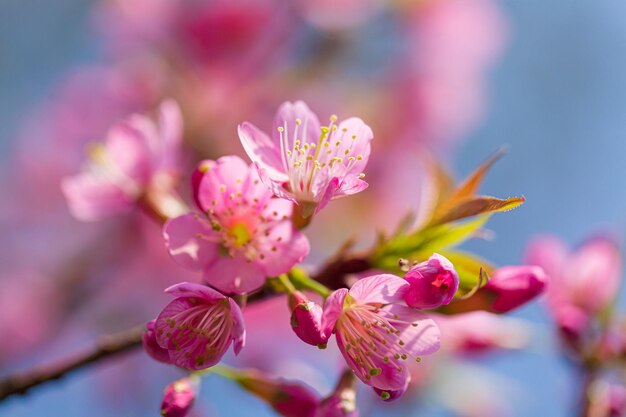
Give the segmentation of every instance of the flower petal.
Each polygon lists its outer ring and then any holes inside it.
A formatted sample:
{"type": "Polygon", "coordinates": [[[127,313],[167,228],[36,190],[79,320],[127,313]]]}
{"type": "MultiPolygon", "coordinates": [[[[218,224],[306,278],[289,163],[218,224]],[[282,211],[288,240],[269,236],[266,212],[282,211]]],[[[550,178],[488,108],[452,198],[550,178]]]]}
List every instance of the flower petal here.
{"type": "Polygon", "coordinates": [[[397,320],[403,321],[407,324],[401,325],[395,325],[396,329],[401,331],[398,336],[404,343],[404,349],[412,355],[416,356],[432,354],[439,350],[441,336],[439,328],[435,322],[428,315],[405,306],[395,304],[383,308],[390,314],[398,316],[397,320]],[[413,326],[409,323],[417,323],[417,326],[413,326]]]}
{"type": "Polygon", "coordinates": [[[169,253],[177,263],[192,270],[199,270],[203,269],[205,265],[214,261],[218,253],[218,244],[219,238],[209,225],[201,219],[199,215],[190,213],[170,220],[165,223],[163,233],[169,253]]]}
{"type": "Polygon", "coordinates": [[[388,304],[402,301],[409,286],[406,280],[391,274],[381,274],[360,279],[350,289],[349,294],[356,300],[358,304],[388,304]]]}
{"type": "Polygon", "coordinates": [[[342,288],[332,292],[326,299],[324,305],[322,317],[322,329],[324,333],[330,335],[332,332],[336,322],[343,310],[343,305],[345,298],[348,293],[348,289],[342,288]]]}
{"type": "Polygon", "coordinates": [[[242,312],[238,304],[231,298],[229,298],[230,308],[233,321],[233,328],[231,333],[234,343],[234,352],[237,356],[241,350],[245,345],[246,333],[244,320],[242,312]]]}
{"type": "Polygon", "coordinates": [[[242,255],[238,255],[233,258],[226,256],[220,257],[212,264],[207,266],[204,271],[204,277],[205,281],[222,292],[228,294],[241,294],[251,292],[260,288],[265,282],[266,276],[262,268],[254,262],[248,262],[242,255]]]}
{"type": "Polygon", "coordinates": [[[130,211],[134,205],[135,197],[126,193],[114,184],[106,179],[95,177],[89,173],[82,173],[75,176],[64,178],[61,183],[61,189],[68,203],[69,208],[73,216],[82,221],[94,221],[112,215],[130,211]]]}
{"type": "Polygon", "coordinates": [[[222,299],[226,297],[217,291],[208,287],[205,285],[186,282],[182,282],[166,288],[165,292],[177,298],[186,297],[194,297],[199,298],[208,302],[222,299]]]}
{"type": "Polygon", "coordinates": [[[295,103],[287,102],[283,103],[279,108],[275,117],[272,133],[272,137],[278,142],[280,137],[278,130],[279,126],[284,129],[283,136],[289,139],[289,143],[285,143],[286,149],[291,149],[295,140],[300,140],[303,142],[316,142],[321,132],[321,126],[318,118],[303,101],[296,101],[295,103]],[[296,120],[300,120],[300,124],[298,127],[296,120]]]}
{"type": "Polygon", "coordinates": [[[238,126],[238,132],[241,143],[250,159],[264,169],[269,177],[276,181],[284,182],[288,180],[280,153],[281,152],[279,143],[270,139],[267,135],[251,123],[245,122],[238,126]]]}

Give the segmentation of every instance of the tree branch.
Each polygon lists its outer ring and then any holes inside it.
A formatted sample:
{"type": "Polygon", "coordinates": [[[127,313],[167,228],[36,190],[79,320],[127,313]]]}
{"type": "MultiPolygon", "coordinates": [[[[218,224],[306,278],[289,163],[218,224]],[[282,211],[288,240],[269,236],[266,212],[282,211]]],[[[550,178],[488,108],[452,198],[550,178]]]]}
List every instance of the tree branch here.
{"type": "Polygon", "coordinates": [[[98,340],[94,347],[82,353],[58,363],[47,366],[36,367],[24,372],[19,372],[8,376],[0,381],[0,401],[12,395],[19,394],[24,394],[32,388],[38,385],[49,381],[56,380],[73,371],[88,365],[141,346],[142,342],[142,336],[146,329],[144,324],[121,332],[113,335],[103,336],[98,340]]]}
{"type": "MultiPolygon", "coordinates": [[[[80,354],[52,364],[33,368],[29,370],[12,374],[0,380],[0,402],[11,395],[24,394],[35,386],[51,381],[60,379],[67,374],[83,367],[131,350],[140,347],[142,343],[142,336],[145,331],[145,325],[141,325],[113,335],[101,337],[92,348],[80,354]]],[[[345,287],[344,279],[347,274],[358,273],[371,268],[367,254],[349,254],[346,248],[341,250],[331,259],[324,264],[315,277],[319,282],[333,289],[345,287]]],[[[267,298],[272,295],[266,288],[248,297],[248,302],[257,302],[267,298]]]]}

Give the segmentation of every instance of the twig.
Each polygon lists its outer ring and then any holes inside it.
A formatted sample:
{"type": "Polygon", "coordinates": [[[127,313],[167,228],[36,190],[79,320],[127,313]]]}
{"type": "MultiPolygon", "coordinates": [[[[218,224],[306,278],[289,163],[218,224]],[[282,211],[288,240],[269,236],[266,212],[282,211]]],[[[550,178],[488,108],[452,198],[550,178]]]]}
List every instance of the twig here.
{"type": "MultiPolygon", "coordinates": [[[[145,331],[145,324],[113,335],[101,337],[93,347],[83,353],[56,363],[33,368],[27,371],[15,373],[0,380],[0,402],[11,395],[24,394],[32,388],[36,386],[50,381],[57,380],[69,373],[91,364],[133,349],[142,346],[142,336],[145,331]]],[[[364,271],[371,268],[366,255],[349,254],[344,250],[339,253],[325,264],[315,278],[321,283],[334,289],[345,286],[344,279],[345,275],[364,271]]],[[[248,297],[248,303],[258,302],[275,294],[266,290],[262,290],[248,297]]]]}
{"type": "Polygon", "coordinates": [[[94,347],[78,355],[60,362],[47,366],[36,367],[24,372],[19,372],[8,376],[0,381],[0,401],[12,395],[19,394],[24,394],[32,388],[42,383],[62,378],[66,374],[90,364],[95,363],[107,358],[130,350],[141,346],[142,342],[142,336],[145,331],[145,325],[141,325],[121,332],[116,334],[102,337],[98,340],[94,347]]]}

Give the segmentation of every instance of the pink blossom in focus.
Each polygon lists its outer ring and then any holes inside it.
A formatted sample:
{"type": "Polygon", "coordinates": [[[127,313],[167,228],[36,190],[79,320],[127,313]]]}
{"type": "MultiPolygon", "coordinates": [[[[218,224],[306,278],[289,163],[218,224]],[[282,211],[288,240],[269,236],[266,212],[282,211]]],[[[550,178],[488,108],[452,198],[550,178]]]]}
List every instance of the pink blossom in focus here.
{"type": "Polygon", "coordinates": [[[458,289],[459,283],[459,278],[451,262],[443,256],[435,253],[426,261],[413,266],[407,273],[405,277],[410,286],[405,298],[406,303],[411,307],[423,309],[433,309],[450,303],[458,289]]]}
{"type": "Polygon", "coordinates": [[[535,266],[506,266],[497,269],[486,285],[479,291],[488,295],[491,300],[490,310],[494,312],[503,313],[510,311],[522,305],[535,298],[543,292],[548,283],[548,277],[545,273],[542,268],[535,266]]]}
{"type": "Polygon", "coordinates": [[[170,358],[168,350],[159,345],[157,341],[157,337],[154,328],[156,320],[152,320],[146,324],[146,331],[142,338],[142,342],[144,349],[149,356],[156,360],[160,362],[166,363],[170,364],[170,358]]]}
{"type": "Polygon", "coordinates": [[[547,289],[547,303],[556,319],[560,317],[569,322],[582,320],[573,316],[583,314],[594,315],[608,306],[613,300],[619,287],[622,273],[622,262],[618,246],[612,239],[601,237],[589,240],[576,250],[570,252],[563,242],[555,237],[545,236],[536,239],[529,244],[526,254],[526,262],[543,267],[551,279],[550,285],[547,289]]]}
{"type": "Polygon", "coordinates": [[[367,188],[367,183],[362,180],[370,152],[370,143],[373,137],[372,131],[360,118],[352,117],[335,125],[336,117],[332,116],[329,126],[321,126],[317,116],[301,101],[284,103],[277,112],[271,137],[250,123],[245,122],[239,126],[239,135],[242,145],[258,170],[262,180],[276,196],[296,202],[305,218],[322,209],[333,198],[357,193],[367,188]]]}
{"type": "Polygon", "coordinates": [[[323,328],[322,323],[323,310],[320,305],[307,299],[303,294],[297,293],[290,297],[290,304],[294,304],[292,308],[291,323],[292,329],[301,340],[308,344],[322,348],[325,347],[330,336],[330,332],[323,328]]]}
{"type": "Polygon", "coordinates": [[[161,103],[159,123],[158,127],[150,118],[137,114],[115,125],[108,133],[104,144],[93,146],[90,151],[90,160],[82,173],[63,179],[61,186],[73,215],[80,220],[89,221],[128,211],[148,192],[170,187],[173,180],[178,174],[178,159],[179,149],[182,138],[182,123],[180,109],[174,101],[168,100],[161,103]]]}
{"type": "Polygon", "coordinates": [[[185,377],[171,383],[165,389],[161,407],[161,415],[165,417],[185,417],[188,413],[193,405],[200,381],[197,377],[185,377]]]}
{"type": "Polygon", "coordinates": [[[237,156],[227,156],[214,161],[204,161],[192,178],[196,203],[203,214],[190,213],[171,220],[165,224],[164,233],[170,254],[180,264],[191,269],[202,270],[206,281],[221,291],[227,293],[244,293],[256,290],[263,285],[267,277],[277,276],[288,271],[308,254],[309,246],[307,238],[294,228],[290,219],[294,205],[289,201],[273,198],[271,193],[258,179],[255,172],[237,156]]]}
{"type": "Polygon", "coordinates": [[[242,313],[239,307],[233,300],[206,286],[192,283],[181,283],[164,290],[176,298],[165,307],[156,320],[154,327],[158,344],[169,351],[170,362],[180,367],[194,370],[205,369],[218,363],[230,345],[234,342],[234,351],[237,355],[245,343],[245,331],[242,313]]]}
{"type": "Polygon", "coordinates": [[[390,392],[403,390],[410,376],[406,360],[420,361],[419,356],[434,353],[439,349],[440,333],[436,323],[423,313],[405,305],[403,300],[410,286],[404,279],[388,274],[382,274],[364,278],[356,282],[350,290],[340,289],[333,292],[325,301],[323,322],[325,327],[334,331],[338,346],[348,365],[364,383],[382,391],[390,392]]]}
{"type": "Polygon", "coordinates": [[[477,311],[463,314],[445,315],[432,315],[442,332],[442,349],[453,352],[464,353],[478,353],[487,352],[497,349],[521,349],[528,343],[530,335],[529,328],[520,320],[505,317],[483,311],[477,311]]]}

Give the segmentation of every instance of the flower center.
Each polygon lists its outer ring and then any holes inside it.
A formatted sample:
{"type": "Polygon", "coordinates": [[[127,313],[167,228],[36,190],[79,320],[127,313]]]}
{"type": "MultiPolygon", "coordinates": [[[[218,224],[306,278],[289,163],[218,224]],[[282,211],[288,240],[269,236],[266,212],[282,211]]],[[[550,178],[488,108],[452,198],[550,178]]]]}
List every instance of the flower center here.
{"type": "MultiPolygon", "coordinates": [[[[296,119],[293,134],[289,132],[287,123],[277,129],[280,136],[281,156],[284,169],[289,177],[289,189],[299,201],[318,202],[326,188],[323,184],[317,184],[319,172],[328,172],[324,177],[326,184],[336,175],[345,176],[357,162],[363,160],[363,155],[354,155],[353,148],[359,138],[357,135],[350,135],[347,128],[338,129],[336,123],[337,117],[332,115],[328,126],[322,126],[319,136],[315,139],[307,137],[307,120],[296,119]],[[340,170],[339,166],[346,168],[340,170]]],[[[362,172],[358,177],[363,177],[362,172]]]]}
{"type": "Polygon", "coordinates": [[[237,223],[231,227],[227,233],[230,238],[232,239],[232,243],[235,248],[240,248],[246,244],[251,241],[251,234],[248,228],[245,224],[241,223],[237,223]]]}
{"type": "Polygon", "coordinates": [[[420,362],[421,358],[413,356],[406,348],[406,343],[401,337],[402,329],[408,325],[416,327],[417,323],[400,320],[398,316],[373,305],[360,305],[355,303],[353,299],[346,297],[344,304],[344,310],[337,322],[337,334],[345,347],[345,352],[356,364],[359,368],[359,373],[367,380],[382,373],[382,367],[394,369],[401,373],[404,369],[402,361],[410,357],[420,362]]]}

